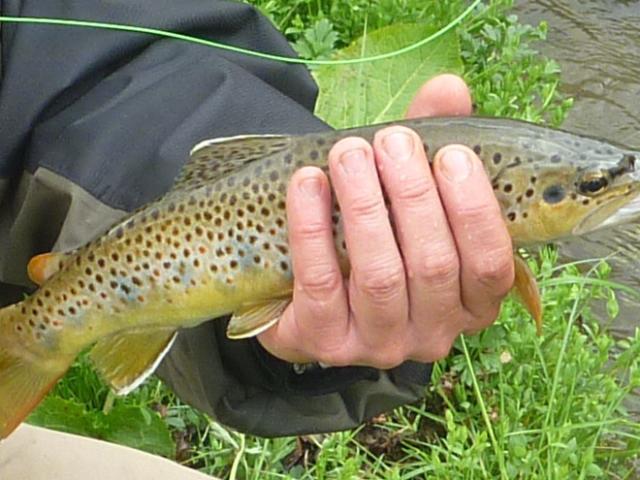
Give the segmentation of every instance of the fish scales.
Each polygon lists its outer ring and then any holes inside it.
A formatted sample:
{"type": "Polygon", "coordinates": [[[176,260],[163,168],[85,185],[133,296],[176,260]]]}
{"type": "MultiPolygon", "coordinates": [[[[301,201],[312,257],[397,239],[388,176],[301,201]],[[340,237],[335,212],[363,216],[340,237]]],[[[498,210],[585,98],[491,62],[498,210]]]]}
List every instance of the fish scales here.
{"type": "MultiPolygon", "coordinates": [[[[371,141],[379,126],[295,136],[254,136],[208,141],[194,149],[191,160],[170,192],[117,224],[104,235],[73,252],[43,259],[42,287],[26,300],[0,311],[0,438],[7,435],[23,417],[3,397],[5,390],[19,388],[32,404],[41,398],[81,350],[97,342],[100,354],[93,362],[110,364],[101,371],[113,386],[130,386],[150,372],[145,364],[130,366],[127,376],[115,372],[111,361],[126,363],[126,359],[109,359],[106,352],[130,348],[126,337],[148,332],[167,332],[151,342],[148,363],[153,363],[167,351],[172,331],[227,314],[235,314],[243,336],[254,334],[275,321],[291,296],[293,279],[287,236],[286,211],[286,186],[295,169],[312,164],[328,172],[326,161],[330,148],[340,139],[355,135],[371,141]],[[17,365],[39,371],[42,382],[33,381],[33,389],[20,388],[17,365]]],[[[598,140],[512,120],[472,118],[437,118],[401,122],[418,132],[430,157],[444,145],[462,142],[478,154],[492,183],[515,246],[546,242],[594,229],[637,194],[640,188],[633,174],[636,152],[598,140]]],[[[332,220],[336,247],[345,275],[348,271],[348,260],[339,207],[334,201],[332,220]]]]}

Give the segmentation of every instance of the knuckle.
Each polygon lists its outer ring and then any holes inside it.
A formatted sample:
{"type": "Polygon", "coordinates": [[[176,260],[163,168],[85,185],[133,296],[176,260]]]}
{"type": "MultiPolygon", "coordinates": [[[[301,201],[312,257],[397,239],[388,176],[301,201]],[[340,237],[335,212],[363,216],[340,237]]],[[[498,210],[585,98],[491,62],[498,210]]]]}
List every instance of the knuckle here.
{"type": "Polygon", "coordinates": [[[334,270],[329,264],[324,265],[316,265],[311,268],[306,268],[296,276],[296,280],[300,288],[312,299],[320,299],[329,297],[333,293],[342,287],[342,278],[341,274],[338,270],[334,270]]]}
{"type": "Polygon", "coordinates": [[[379,299],[382,303],[394,297],[405,288],[406,283],[404,270],[400,262],[395,261],[376,268],[370,267],[362,270],[356,274],[355,282],[358,288],[363,294],[372,299],[379,299]]]}
{"type": "Polygon", "coordinates": [[[382,219],[388,219],[388,211],[381,197],[377,195],[362,195],[353,198],[347,208],[352,214],[357,222],[366,223],[373,223],[382,219]]]}
{"type": "Polygon", "coordinates": [[[371,366],[377,369],[382,370],[389,370],[399,366],[405,361],[404,357],[396,355],[391,355],[389,356],[380,356],[371,362],[371,366]]]}
{"type": "Polygon", "coordinates": [[[327,348],[324,347],[319,349],[315,357],[319,363],[335,367],[342,367],[356,364],[356,359],[352,353],[342,348],[342,344],[338,345],[334,345],[327,348]]]}
{"type": "Polygon", "coordinates": [[[444,337],[435,339],[430,341],[413,356],[418,361],[428,363],[441,360],[447,357],[450,353],[456,337],[451,338],[451,337],[446,336],[444,337]]]}
{"type": "Polygon", "coordinates": [[[437,255],[431,255],[422,261],[418,263],[416,267],[411,269],[414,276],[420,283],[431,284],[449,285],[459,279],[460,264],[457,252],[451,251],[437,255]]]}
{"type": "Polygon", "coordinates": [[[473,258],[471,269],[473,278],[479,283],[493,292],[500,297],[506,295],[512,286],[514,279],[514,266],[511,250],[500,250],[488,252],[484,255],[479,255],[473,258]]]}
{"type": "Polygon", "coordinates": [[[296,241],[305,242],[325,238],[327,234],[331,229],[327,222],[307,220],[298,224],[293,224],[289,226],[296,241]]]}
{"type": "Polygon", "coordinates": [[[435,189],[435,185],[425,176],[421,176],[410,180],[406,180],[397,194],[398,200],[410,204],[423,204],[431,195],[435,189]]]}
{"type": "Polygon", "coordinates": [[[380,370],[388,370],[397,367],[406,361],[407,357],[405,350],[402,346],[398,345],[399,346],[389,346],[385,348],[372,350],[370,354],[360,362],[380,370]]]}
{"type": "Polygon", "coordinates": [[[485,201],[475,204],[466,204],[459,207],[458,213],[465,226],[470,229],[474,229],[480,226],[489,224],[492,228],[495,222],[500,219],[500,211],[498,205],[493,201],[485,201]]]}

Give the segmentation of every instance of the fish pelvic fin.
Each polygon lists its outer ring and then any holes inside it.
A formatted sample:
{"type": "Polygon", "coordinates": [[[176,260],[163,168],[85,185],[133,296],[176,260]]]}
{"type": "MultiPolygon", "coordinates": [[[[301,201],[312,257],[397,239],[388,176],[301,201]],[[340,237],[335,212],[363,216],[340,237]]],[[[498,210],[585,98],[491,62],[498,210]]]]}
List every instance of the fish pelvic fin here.
{"type": "Polygon", "coordinates": [[[177,331],[170,329],[139,329],[119,332],[97,342],[90,353],[90,358],[96,369],[117,395],[126,395],[143,383],[155,370],[170,349],[177,336],[177,331]]]}
{"type": "Polygon", "coordinates": [[[13,305],[0,310],[0,440],[5,438],[13,432],[39,403],[65,373],[73,361],[73,357],[45,359],[32,354],[21,346],[21,338],[17,338],[12,331],[20,320],[20,311],[13,305]]]}
{"type": "Polygon", "coordinates": [[[72,252],[50,252],[37,255],[31,258],[27,266],[27,272],[30,280],[40,287],[43,283],[60,270],[64,265],[67,258],[72,252]]]}
{"type": "Polygon", "coordinates": [[[538,336],[542,336],[542,329],[543,325],[542,320],[543,310],[539,291],[535,276],[524,259],[517,253],[514,256],[514,262],[515,278],[513,288],[525,307],[534,319],[538,336]]]}
{"type": "Polygon", "coordinates": [[[269,328],[277,322],[284,311],[291,301],[290,297],[248,306],[235,311],[227,327],[227,337],[231,339],[241,339],[256,336],[269,328]]]}

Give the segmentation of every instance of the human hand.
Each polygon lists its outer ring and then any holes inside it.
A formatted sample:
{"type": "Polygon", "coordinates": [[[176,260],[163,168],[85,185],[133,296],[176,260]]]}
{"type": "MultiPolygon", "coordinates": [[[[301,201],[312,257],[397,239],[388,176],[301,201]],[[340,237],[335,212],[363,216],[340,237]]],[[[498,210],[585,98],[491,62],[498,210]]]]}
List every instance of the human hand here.
{"type": "MultiPolygon", "coordinates": [[[[502,300],[512,286],[514,276],[511,241],[489,181],[477,156],[466,147],[450,145],[436,153],[432,167],[428,163],[420,138],[408,128],[394,126],[378,131],[372,146],[361,138],[348,138],[336,143],[329,155],[330,176],[342,214],[351,269],[349,280],[342,278],[332,237],[329,181],[320,169],[306,166],[295,173],[289,185],[287,207],[290,243],[295,281],[292,302],[276,325],[258,337],[262,345],[275,356],[293,362],[319,361],[330,366],[362,365],[385,369],[394,367],[409,359],[430,362],[445,357],[460,332],[474,332],[490,325],[496,318],[502,300]],[[390,203],[393,227],[383,198],[383,188],[390,203]]],[[[407,117],[462,115],[471,114],[471,100],[467,86],[455,75],[442,75],[426,83],[417,94],[408,110],[407,117]]]]}

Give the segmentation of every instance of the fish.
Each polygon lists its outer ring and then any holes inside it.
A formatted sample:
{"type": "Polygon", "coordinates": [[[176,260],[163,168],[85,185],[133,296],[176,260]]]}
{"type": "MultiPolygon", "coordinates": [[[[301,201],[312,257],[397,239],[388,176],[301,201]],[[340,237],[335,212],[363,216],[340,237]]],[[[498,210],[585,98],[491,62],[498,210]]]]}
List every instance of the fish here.
{"type": "MultiPolygon", "coordinates": [[[[287,237],[286,194],[289,177],[301,166],[314,165],[329,173],[326,160],[331,146],[347,136],[360,136],[370,141],[383,124],[359,128],[298,135],[247,135],[206,140],[195,146],[172,188],[166,194],[129,215],[100,236],[73,251],[38,254],[28,263],[28,274],[39,288],[23,301],[0,309],[0,439],[8,436],[66,372],[80,352],[90,348],[89,357],[102,378],[117,394],[126,394],[144,382],[168,352],[179,330],[231,314],[227,332],[228,338],[239,339],[256,335],[274,325],[292,299],[293,275],[287,237]]],[[[587,233],[615,220],[615,214],[640,193],[640,182],[635,168],[639,152],[589,137],[509,119],[473,117],[427,118],[395,122],[416,130],[429,154],[451,143],[468,145],[481,159],[491,183],[516,250],[587,233]]],[[[524,260],[515,255],[516,289],[541,330],[542,311],[535,278],[524,260]]],[[[335,244],[344,276],[349,274],[349,262],[339,205],[334,200],[332,220],[335,244]]]]}

